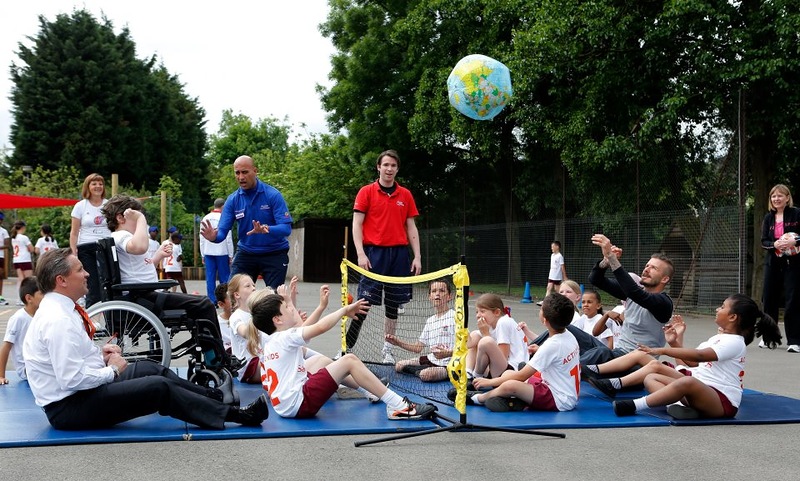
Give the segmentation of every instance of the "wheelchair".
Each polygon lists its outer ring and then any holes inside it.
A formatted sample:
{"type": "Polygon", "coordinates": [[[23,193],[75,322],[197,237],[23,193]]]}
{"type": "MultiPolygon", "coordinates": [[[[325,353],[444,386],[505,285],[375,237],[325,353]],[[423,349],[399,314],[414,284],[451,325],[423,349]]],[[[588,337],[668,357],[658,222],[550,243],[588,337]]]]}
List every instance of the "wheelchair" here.
{"type": "Polygon", "coordinates": [[[187,356],[188,367],[187,380],[208,387],[215,387],[221,385],[220,370],[227,369],[235,376],[240,367],[239,360],[227,353],[224,348],[216,321],[207,319],[189,319],[185,310],[160,308],[166,293],[157,296],[155,303],[142,297],[145,293],[166,290],[178,284],[173,280],[164,280],[152,283],[136,284],[122,284],[114,239],[109,237],[98,241],[93,245],[98,277],[98,283],[89,283],[91,289],[99,289],[94,297],[101,300],[87,308],[87,313],[97,329],[93,341],[100,346],[113,342],[122,349],[122,355],[129,361],[149,359],[169,367],[172,360],[187,356]]]}

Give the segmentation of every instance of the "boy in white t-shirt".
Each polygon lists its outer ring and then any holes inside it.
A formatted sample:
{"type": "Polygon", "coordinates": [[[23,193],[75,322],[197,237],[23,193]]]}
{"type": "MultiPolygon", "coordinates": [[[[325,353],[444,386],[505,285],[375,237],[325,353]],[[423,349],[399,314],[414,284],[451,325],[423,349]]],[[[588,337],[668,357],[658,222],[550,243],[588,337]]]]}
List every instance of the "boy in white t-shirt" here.
{"type": "Polygon", "coordinates": [[[385,341],[411,352],[420,353],[427,347],[431,354],[397,362],[395,366],[397,372],[404,372],[417,376],[424,382],[431,382],[445,380],[448,376],[446,367],[451,357],[455,340],[455,313],[450,306],[452,292],[450,284],[445,281],[432,281],[429,286],[429,299],[435,310],[435,314],[428,318],[418,340],[413,343],[400,340],[396,335],[386,334],[385,341]]]}
{"type": "Polygon", "coordinates": [[[555,411],[568,411],[574,409],[578,401],[580,381],[579,347],[576,339],[566,328],[572,320],[574,308],[572,302],[567,297],[554,293],[544,299],[542,308],[539,312],[539,318],[550,334],[548,341],[542,344],[528,363],[519,371],[508,370],[496,379],[478,378],[472,381],[476,389],[496,388],[484,393],[474,391],[468,392],[468,399],[477,404],[485,404],[491,411],[517,411],[525,409],[555,411]]]}
{"type": "Polygon", "coordinates": [[[392,419],[423,419],[431,416],[437,408],[430,404],[416,404],[400,396],[386,386],[354,355],[349,353],[334,361],[321,355],[305,359],[306,344],[312,339],[324,333],[337,325],[343,316],[353,317],[367,314],[369,303],[362,299],[325,316],[315,324],[302,326],[300,317],[289,306],[282,295],[260,291],[250,297],[250,307],[253,323],[259,331],[269,335],[262,354],[263,371],[262,376],[264,388],[268,391],[274,411],[282,417],[297,418],[313,418],[321,407],[337,390],[341,382],[349,379],[376,396],[387,405],[387,418],[392,419]]]}
{"type": "Polygon", "coordinates": [[[0,385],[8,384],[9,380],[6,377],[6,370],[9,357],[13,361],[16,373],[22,381],[26,379],[24,359],[22,353],[22,347],[31,319],[36,312],[43,296],[37,285],[36,277],[31,276],[22,280],[20,288],[20,298],[25,305],[10,317],[7,326],[2,345],[0,345],[0,385]]]}

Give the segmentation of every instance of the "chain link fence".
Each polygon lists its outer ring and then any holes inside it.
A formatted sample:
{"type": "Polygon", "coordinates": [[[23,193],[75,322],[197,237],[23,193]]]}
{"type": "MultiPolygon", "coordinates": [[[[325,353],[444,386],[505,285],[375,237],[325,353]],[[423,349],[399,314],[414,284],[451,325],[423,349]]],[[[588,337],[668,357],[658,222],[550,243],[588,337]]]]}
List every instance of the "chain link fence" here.
{"type": "Polygon", "coordinates": [[[707,211],[666,211],[617,216],[579,219],[531,221],[517,223],[420,230],[423,265],[431,271],[451,265],[465,255],[472,285],[487,284],[506,287],[508,293],[528,282],[534,286],[545,286],[549,270],[551,241],[561,241],[568,277],[586,285],[589,272],[601,257],[599,248],[591,244],[591,235],[602,232],[616,245],[623,249],[622,264],[626,270],[639,274],[652,253],[663,252],[673,260],[675,271],[667,290],[675,302],[676,310],[687,312],[707,312],[717,307],[731,292],[748,292],[749,268],[746,263],[748,256],[740,253],[740,245],[750,246],[753,242],[739,243],[741,239],[753,230],[741,224],[737,206],[726,206],[707,211]]]}

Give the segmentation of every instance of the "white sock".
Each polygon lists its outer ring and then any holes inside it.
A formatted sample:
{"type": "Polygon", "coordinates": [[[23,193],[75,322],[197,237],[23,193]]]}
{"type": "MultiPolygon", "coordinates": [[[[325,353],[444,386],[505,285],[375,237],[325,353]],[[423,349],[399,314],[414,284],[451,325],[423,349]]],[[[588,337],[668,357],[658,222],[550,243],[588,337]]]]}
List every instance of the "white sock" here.
{"type": "Polygon", "coordinates": [[[382,396],[381,396],[380,400],[386,404],[389,409],[396,410],[402,409],[406,407],[402,397],[390,389],[387,389],[386,393],[382,396]]]}
{"type": "Polygon", "coordinates": [[[634,400],[634,404],[636,408],[637,412],[638,411],[649,408],[649,407],[646,402],[646,396],[644,396],[634,400]]]}
{"type": "Polygon", "coordinates": [[[383,351],[391,351],[392,344],[391,344],[388,342],[384,342],[383,351]]]}
{"type": "Polygon", "coordinates": [[[474,378],[478,377],[474,371],[475,370],[469,369],[466,370],[468,378],[474,378]]]}
{"type": "Polygon", "coordinates": [[[478,400],[478,398],[479,394],[474,394],[471,398],[471,399],[474,403],[479,405],[483,404],[482,402],[478,400]]]}

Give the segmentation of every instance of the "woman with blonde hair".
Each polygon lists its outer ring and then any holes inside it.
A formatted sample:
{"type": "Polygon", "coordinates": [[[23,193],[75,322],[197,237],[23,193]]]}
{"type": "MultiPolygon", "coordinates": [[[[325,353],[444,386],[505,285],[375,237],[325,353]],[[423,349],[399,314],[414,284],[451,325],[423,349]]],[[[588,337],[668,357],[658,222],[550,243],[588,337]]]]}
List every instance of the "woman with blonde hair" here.
{"type": "MultiPolygon", "coordinates": [[[[778,319],[781,295],[785,297],[784,327],[788,345],[787,352],[800,354],[800,284],[800,256],[795,255],[800,252],[800,208],[794,207],[791,192],[785,184],[777,184],[769,191],[769,212],[765,215],[762,225],[761,245],[766,251],[764,266],[764,281],[762,301],[764,312],[774,319],[778,319]]],[[[762,342],[758,347],[766,347],[762,342]]]]}
{"type": "Polygon", "coordinates": [[[101,210],[106,203],[104,178],[96,173],[91,173],[85,179],[82,186],[82,200],[75,204],[71,214],[70,248],[83,264],[84,268],[90,274],[89,281],[89,292],[86,296],[86,307],[98,301],[99,286],[97,269],[95,263],[95,252],[94,245],[97,240],[111,236],[106,219],[101,210]]]}

